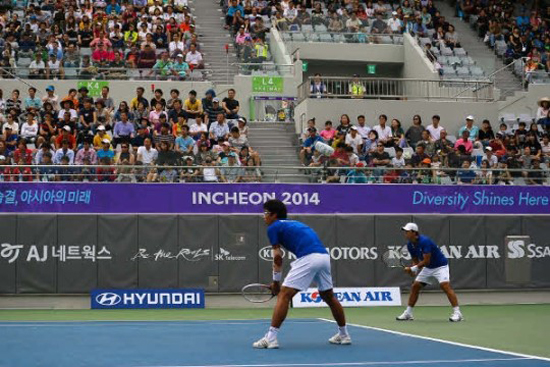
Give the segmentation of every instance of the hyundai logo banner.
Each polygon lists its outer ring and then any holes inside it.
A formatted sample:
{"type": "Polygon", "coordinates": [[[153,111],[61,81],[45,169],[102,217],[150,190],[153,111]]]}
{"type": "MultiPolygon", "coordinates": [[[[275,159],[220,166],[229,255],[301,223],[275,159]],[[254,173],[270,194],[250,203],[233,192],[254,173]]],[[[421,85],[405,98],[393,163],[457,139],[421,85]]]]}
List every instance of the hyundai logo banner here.
{"type": "Polygon", "coordinates": [[[91,309],[133,309],[160,308],[164,309],[171,308],[205,308],[204,289],[146,289],[126,290],[100,289],[91,291],[91,309]]]}
{"type": "MultiPolygon", "coordinates": [[[[370,287],[368,288],[334,288],[334,293],[336,297],[344,307],[357,307],[380,306],[401,306],[401,296],[399,287],[370,287]]],[[[313,288],[309,288],[296,294],[293,298],[292,303],[295,308],[328,307],[322,299],[317,289],[313,288]]]]}

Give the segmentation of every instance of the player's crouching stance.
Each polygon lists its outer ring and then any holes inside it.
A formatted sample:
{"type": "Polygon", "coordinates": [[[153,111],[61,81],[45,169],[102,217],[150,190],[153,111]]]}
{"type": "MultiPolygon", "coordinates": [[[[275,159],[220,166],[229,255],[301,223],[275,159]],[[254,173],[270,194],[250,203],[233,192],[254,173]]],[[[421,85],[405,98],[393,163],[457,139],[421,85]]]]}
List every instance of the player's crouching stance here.
{"type": "Polygon", "coordinates": [[[266,335],[253,344],[254,348],[265,348],[269,349],[278,348],[277,333],[286,317],[291,300],[297,292],[307,289],[313,281],[317,283],[320,295],[330,308],[338,326],[338,333],[329,339],[331,344],[347,345],[351,344],[351,339],[347,331],[344,311],[340,303],[334,295],[332,281],[329,254],[317,235],[311,228],[300,222],[287,219],[287,210],[285,204],[278,200],[270,200],[264,204],[264,220],[268,227],[268,237],[273,248],[273,276],[272,291],[278,296],[276,305],[273,313],[271,325],[266,335]],[[283,260],[281,246],[294,254],[297,258],[291,265],[291,269],[281,286],[283,260]]]}
{"type": "Polygon", "coordinates": [[[417,302],[420,291],[426,284],[431,284],[431,280],[434,279],[438,281],[441,289],[445,292],[453,308],[453,312],[449,319],[452,322],[458,322],[464,320],[459,308],[457,297],[450,284],[450,277],[448,261],[437,245],[429,237],[419,234],[418,226],[414,223],[407,223],[402,229],[408,242],[407,247],[413,262],[413,267],[406,267],[404,271],[412,276],[416,275],[416,278],[412,286],[407,309],[399,316],[395,318],[399,321],[414,320],[413,313],[413,308],[417,302]]]}

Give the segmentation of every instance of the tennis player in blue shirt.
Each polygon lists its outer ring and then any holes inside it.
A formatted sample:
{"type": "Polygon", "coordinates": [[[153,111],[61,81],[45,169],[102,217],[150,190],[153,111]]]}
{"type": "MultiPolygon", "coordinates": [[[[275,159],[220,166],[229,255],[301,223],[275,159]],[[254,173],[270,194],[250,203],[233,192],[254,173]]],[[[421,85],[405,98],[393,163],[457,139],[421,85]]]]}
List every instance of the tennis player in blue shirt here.
{"type": "Polygon", "coordinates": [[[420,291],[426,284],[431,284],[432,280],[436,280],[439,284],[441,289],[445,292],[453,308],[453,312],[449,319],[452,322],[458,322],[464,320],[459,308],[457,297],[450,284],[450,277],[448,261],[437,245],[428,236],[420,235],[418,225],[414,223],[407,223],[402,229],[408,242],[407,247],[413,262],[413,267],[405,267],[405,272],[416,277],[412,287],[407,309],[401,315],[396,318],[399,321],[414,320],[413,313],[413,308],[417,302],[420,291]]]}
{"type": "Polygon", "coordinates": [[[352,342],[347,330],[344,309],[334,295],[331,273],[330,257],[326,249],[315,232],[311,228],[300,222],[287,219],[287,209],[284,203],[279,200],[269,200],[264,205],[264,220],[268,227],[267,231],[269,240],[273,248],[273,282],[271,286],[273,293],[278,295],[277,301],[272,318],[271,326],[265,336],[253,344],[254,348],[269,349],[278,348],[277,334],[286,317],[291,300],[299,291],[306,290],[313,281],[317,284],[320,296],[330,308],[338,326],[338,333],[329,339],[330,344],[348,345],[352,342]],[[291,265],[291,269],[287,275],[281,288],[283,256],[282,247],[294,254],[297,258],[291,265]]]}

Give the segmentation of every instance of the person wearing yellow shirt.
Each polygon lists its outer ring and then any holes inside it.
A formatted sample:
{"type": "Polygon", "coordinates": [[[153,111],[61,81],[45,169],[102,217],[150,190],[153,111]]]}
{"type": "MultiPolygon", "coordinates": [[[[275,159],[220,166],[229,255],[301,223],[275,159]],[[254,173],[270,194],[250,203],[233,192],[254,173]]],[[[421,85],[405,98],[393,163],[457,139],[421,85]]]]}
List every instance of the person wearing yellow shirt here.
{"type": "Polygon", "coordinates": [[[366,90],[365,89],[364,85],[360,82],[358,74],[354,74],[354,76],[351,84],[350,85],[350,93],[352,98],[363,98],[364,95],[366,90]]]}
{"type": "Polygon", "coordinates": [[[191,90],[188,95],[190,97],[184,101],[184,109],[188,117],[188,124],[192,124],[195,123],[196,117],[204,113],[201,101],[196,98],[197,94],[195,90],[191,90]]]}
{"type": "Polygon", "coordinates": [[[257,42],[255,43],[254,47],[256,54],[256,59],[258,63],[262,63],[266,61],[268,56],[268,46],[264,44],[263,40],[259,37],[255,37],[257,42]]]}
{"type": "Polygon", "coordinates": [[[108,141],[111,142],[112,138],[109,134],[107,134],[105,130],[105,126],[101,125],[97,127],[97,132],[93,139],[93,143],[94,149],[98,150],[103,148],[103,144],[102,143],[104,139],[110,140],[108,141]]]}

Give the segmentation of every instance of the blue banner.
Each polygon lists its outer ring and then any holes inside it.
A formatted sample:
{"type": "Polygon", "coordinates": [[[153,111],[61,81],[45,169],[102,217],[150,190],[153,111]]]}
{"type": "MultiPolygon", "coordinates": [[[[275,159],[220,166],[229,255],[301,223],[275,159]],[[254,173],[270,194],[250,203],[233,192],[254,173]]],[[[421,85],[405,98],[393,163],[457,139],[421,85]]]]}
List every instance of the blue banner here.
{"type": "Polygon", "coordinates": [[[190,308],[205,308],[204,289],[139,289],[131,290],[109,289],[98,289],[91,292],[91,309],[149,309],[190,308]]]}

